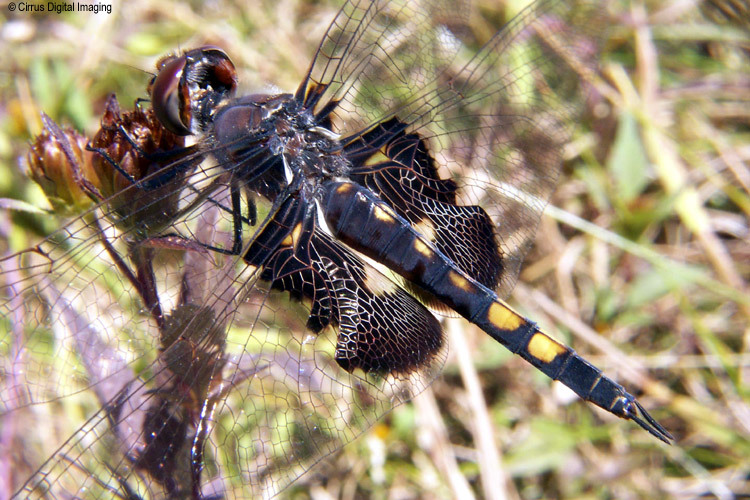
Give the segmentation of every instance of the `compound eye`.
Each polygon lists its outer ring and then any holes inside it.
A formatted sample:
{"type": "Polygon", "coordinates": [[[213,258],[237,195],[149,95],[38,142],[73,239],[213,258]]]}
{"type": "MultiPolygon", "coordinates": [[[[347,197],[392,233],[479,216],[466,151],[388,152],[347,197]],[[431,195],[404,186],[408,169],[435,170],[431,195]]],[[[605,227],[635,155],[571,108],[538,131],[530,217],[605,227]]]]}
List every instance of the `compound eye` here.
{"type": "Polygon", "coordinates": [[[153,109],[156,116],[163,126],[174,134],[183,136],[191,134],[189,119],[185,112],[189,103],[184,102],[189,98],[182,95],[181,83],[186,63],[186,56],[182,55],[168,60],[160,64],[159,72],[150,85],[150,91],[153,109]]]}

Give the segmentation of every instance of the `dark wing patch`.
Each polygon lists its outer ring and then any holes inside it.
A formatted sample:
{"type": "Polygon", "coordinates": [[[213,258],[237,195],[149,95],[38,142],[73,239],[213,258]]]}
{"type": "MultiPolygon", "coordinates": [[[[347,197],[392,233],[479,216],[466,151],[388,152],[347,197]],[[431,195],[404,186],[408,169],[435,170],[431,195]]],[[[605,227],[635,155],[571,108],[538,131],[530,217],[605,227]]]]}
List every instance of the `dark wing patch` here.
{"type": "Polygon", "coordinates": [[[458,205],[456,198],[457,184],[451,179],[441,179],[433,159],[428,152],[426,143],[416,134],[404,133],[405,126],[395,118],[379,125],[347,146],[345,151],[353,166],[352,179],[366,186],[387,203],[465,272],[487,287],[494,288],[498,285],[503,269],[503,256],[495,237],[493,224],[484,209],[476,205],[466,206],[458,205]]]}
{"type": "Polygon", "coordinates": [[[360,368],[367,373],[404,375],[428,369],[439,363],[444,344],[442,329],[437,320],[427,308],[401,288],[325,233],[316,228],[314,212],[307,210],[300,201],[290,198],[281,208],[277,217],[256,239],[246,254],[246,260],[255,266],[262,263],[253,258],[265,254],[261,278],[270,282],[273,289],[289,292],[290,296],[298,300],[306,299],[312,302],[306,327],[317,334],[328,326],[338,327],[338,332],[335,359],[342,368],[350,372],[360,368]],[[270,242],[281,242],[276,250],[269,254],[266,245],[270,242]]]}
{"type": "Polygon", "coordinates": [[[319,232],[312,243],[321,259],[328,262],[338,315],[333,318],[339,323],[339,334],[335,358],[341,367],[349,371],[360,368],[366,372],[387,373],[408,373],[418,369],[422,370],[432,366],[443,350],[444,342],[442,330],[437,320],[426,307],[371,266],[363,262],[324,233],[319,232]]]}

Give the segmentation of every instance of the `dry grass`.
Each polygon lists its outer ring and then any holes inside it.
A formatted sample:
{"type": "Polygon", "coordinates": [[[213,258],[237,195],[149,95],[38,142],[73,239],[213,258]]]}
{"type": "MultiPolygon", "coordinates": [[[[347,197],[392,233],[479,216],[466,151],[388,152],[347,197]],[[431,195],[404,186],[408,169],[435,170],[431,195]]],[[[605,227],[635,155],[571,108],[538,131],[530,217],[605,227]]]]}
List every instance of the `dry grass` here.
{"type": "MultiPolygon", "coordinates": [[[[747,286],[750,270],[748,219],[750,212],[750,39],[746,24],[717,24],[697,15],[694,3],[673,1],[646,7],[637,2],[624,6],[619,34],[606,53],[610,113],[592,119],[591,131],[570,144],[568,165],[541,225],[537,243],[524,268],[512,303],[632,390],[677,439],[675,446],[665,447],[633,425],[580,402],[464,322],[447,321],[453,349],[443,377],[413,403],[396,408],[373,429],[283,493],[291,498],[600,498],[730,498],[750,495],[750,297],[747,286]]],[[[171,50],[208,43],[222,46],[234,60],[246,89],[263,89],[269,82],[285,90],[295,89],[317,41],[337,8],[333,1],[210,2],[206,4],[141,1],[113,3],[113,14],[11,15],[4,5],[0,14],[0,196],[42,205],[41,195],[17,167],[29,139],[40,131],[39,111],[89,131],[94,130],[105,96],[114,91],[123,105],[145,95],[144,86],[155,58],[171,50]]],[[[19,250],[53,229],[59,220],[0,210],[0,234],[19,250]]],[[[478,5],[476,33],[490,32],[502,16],[492,0],[478,5]]]]}

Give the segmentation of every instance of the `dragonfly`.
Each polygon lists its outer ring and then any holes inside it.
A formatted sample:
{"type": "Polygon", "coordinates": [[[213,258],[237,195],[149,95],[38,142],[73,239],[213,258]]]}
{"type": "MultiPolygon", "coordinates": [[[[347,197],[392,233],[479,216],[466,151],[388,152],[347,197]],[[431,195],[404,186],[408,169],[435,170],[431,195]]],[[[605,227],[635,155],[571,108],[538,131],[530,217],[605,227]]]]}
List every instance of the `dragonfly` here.
{"type": "Polygon", "coordinates": [[[506,304],[561,167],[564,149],[586,109],[586,97],[601,76],[596,57],[607,36],[606,8],[601,2],[539,0],[524,10],[477,51],[468,56],[452,1],[398,2],[350,0],[333,18],[295,92],[239,94],[236,68],[224,50],[208,45],[162,58],[148,87],[149,99],[124,112],[114,96],[108,100],[99,130],[91,140],[44,117],[45,131],[31,146],[29,164],[57,207],[80,214],[38,245],[0,261],[0,312],[7,332],[0,344],[9,361],[3,366],[0,414],[16,422],[43,403],[59,404],[92,393],[95,408],[55,453],[21,479],[15,494],[20,498],[239,498],[276,495],[315,463],[355,437],[387,411],[427,387],[445,364],[447,344],[438,315],[459,316],[579,396],[670,444],[673,438],[624,387],[506,304]]]}

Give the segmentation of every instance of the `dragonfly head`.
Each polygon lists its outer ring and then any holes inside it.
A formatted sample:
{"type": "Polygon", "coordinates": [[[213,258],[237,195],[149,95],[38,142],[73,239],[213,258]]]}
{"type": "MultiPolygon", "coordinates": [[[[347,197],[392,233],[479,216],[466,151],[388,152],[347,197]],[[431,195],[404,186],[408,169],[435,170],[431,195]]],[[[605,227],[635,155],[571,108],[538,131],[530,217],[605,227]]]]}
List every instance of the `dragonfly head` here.
{"type": "Polygon", "coordinates": [[[206,46],[184,52],[181,56],[171,55],[157,62],[158,74],[151,80],[148,91],[151,96],[152,106],[159,121],[170,131],[178,135],[191,135],[203,130],[217,108],[224,100],[233,96],[237,86],[237,77],[234,65],[224,51],[215,46],[206,46]]]}

